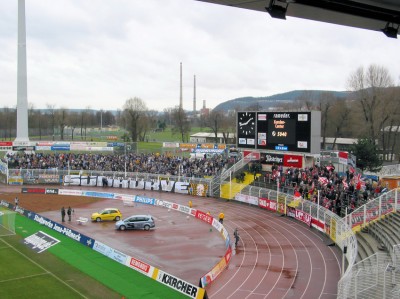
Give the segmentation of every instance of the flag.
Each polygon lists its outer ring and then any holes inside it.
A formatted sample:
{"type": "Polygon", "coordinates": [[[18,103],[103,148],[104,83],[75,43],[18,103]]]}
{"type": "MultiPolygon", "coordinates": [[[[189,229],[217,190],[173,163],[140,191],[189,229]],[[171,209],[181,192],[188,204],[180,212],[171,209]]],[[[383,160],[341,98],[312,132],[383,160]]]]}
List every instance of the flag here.
{"type": "Polygon", "coordinates": [[[327,178],[325,177],[319,177],[318,180],[320,184],[324,186],[328,184],[329,182],[327,178]]]}
{"type": "Polygon", "coordinates": [[[351,166],[349,166],[349,172],[354,174],[355,172],[355,168],[351,166]]]}
{"type": "Polygon", "coordinates": [[[329,171],[334,171],[335,169],[336,168],[332,165],[330,165],[325,168],[329,171]]]}

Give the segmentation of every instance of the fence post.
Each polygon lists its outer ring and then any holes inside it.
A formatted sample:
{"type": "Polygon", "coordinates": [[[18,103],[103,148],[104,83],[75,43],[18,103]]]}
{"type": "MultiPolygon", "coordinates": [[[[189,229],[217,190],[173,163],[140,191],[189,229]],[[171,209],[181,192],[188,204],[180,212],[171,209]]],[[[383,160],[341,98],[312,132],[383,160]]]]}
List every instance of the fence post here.
{"type": "Polygon", "coordinates": [[[354,299],[357,299],[357,281],[358,275],[360,271],[361,270],[358,270],[355,276],[354,281],[355,279],[354,286],[354,299]]]}
{"type": "Polygon", "coordinates": [[[367,220],[367,214],[366,205],[364,205],[364,209],[363,218],[364,218],[363,225],[365,227],[367,222],[366,218],[367,220]]]}
{"type": "Polygon", "coordinates": [[[381,299],[385,299],[386,297],[386,274],[388,271],[388,269],[389,265],[387,265],[385,269],[385,271],[383,277],[383,298],[381,299]]]}

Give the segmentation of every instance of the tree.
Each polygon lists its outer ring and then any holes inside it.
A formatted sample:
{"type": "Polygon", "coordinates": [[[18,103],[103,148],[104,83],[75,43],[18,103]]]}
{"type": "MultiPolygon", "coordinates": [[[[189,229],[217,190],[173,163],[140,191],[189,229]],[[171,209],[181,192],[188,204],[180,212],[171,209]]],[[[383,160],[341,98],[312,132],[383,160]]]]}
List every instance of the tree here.
{"type": "Polygon", "coordinates": [[[172,110],[172,119],[173,123],[172,132],[174,134],[180,134],[182,143],[183,142],[185,142],[185,136],[187,141],[188,139],[188,134],[190,133],[191,127],[190,123],[188,120],[187,115],[184,110],[180,107],[177,107],[172,110]]]}
{"type": "Polygon", "coordinates": [[[67,122],[68,124],[71,128],[71,139],[74,140],[74,132],[77,127],[78,127],[80,120],[80,115],[76,112],[71,112],[68,117],[67,122]]]}
{"type": "Polygon", "coordinates": [[[312,92],[313,91],[305,90],[297,97],[295,101],[294,106],[298,106],[296,107],[300,110],[312,111],[311,110],[315,109],[316,104],[316,100],[312,92]]]}
{"type": "Polygon", "coordinates": [[[0,137],[3,137],[3,140],[7,138],[11,140],[12,136],[15,136],[16,121],[16,117],[17,113],[15,108],[12,108],[4,107],[0,113],[0,132],[3,132],[2,133],[0,137]]]}
{"type": "Polygon", "coordinates": [[[221,111],[214,111],[213,109],[209,115],[206,122],[208,128],[209,127],[211,129],[214,134],[215,138],[215,143],[218,143],[218,133],[220,129],[221,125],[223,121],[223,115],[221,111]]]}
{"type": "MultiPolygon", "coordinates": [[[[336,100],[333,104],[329,111],[329,118],[327,114],[324,119],[322,117],[322,121],[326,120],[327,121],[325,129],[326,131],[326,136],[330,136],[334,137],[333,148],[335,148],[336,140],[338,138],[349,136],[352,127],[350,123],[351,110],[346,100],[336,100]]],[[[321,148],[325,149],[325,145],[321,148]]]]}
{"type": "Polygon", "coordinates": [[[369,138],[358,139],[358,142],[351,147],[351,151],[356,157],[356,161],[357,167],[363,171],[368,170],[372,172],[379,172],[382,167],[382,161],[379,156],[376,146],[369,138]]]}
{"type": "MultiPolygon", "coordinates": [[[[224,143],[226,144],[228,143],[228,139],[233,137],[235,136],[236,128],[236,111],[231,110],[225,115],[224,116],[221,123],[221,128],[224,140],[224,143]]],[[[233,144],[237,141],[234,139],[233,144]]]]}
{"type": "Polygon", "coordinates": [[[331,113],[329,113],[332,107],[335,100],[333,93],[329,92],[325,92],[320,95],[319,104],[319,108],[321,112],[321,131],[322,143],[321,147],[325,149],[325,141],[328,123],[329,115],[331,113]]]}
{"type": "Polygon", "coordinates": [[[48,112],[47,113],[49,114],[50,118],[52,134],[52,139],[54,142],[55,136],[55,128],[56,122],[55,120],[56,116],[55,105],[47,104],[46,104],[48,112]]]}
{"type": "Polygon", "coordinates": [[[60,139],[63,140],[64,140],[64,130],[67,125],[68,113],[67,109],[66,108],[62,108],[56,111],[56,122],[59,128],[60,132],[60,139]]]}
{"type": "Polygon", "coordinates": [[[136,98],[131,98],[126,101],[123,108],[124,112],[123,112],[125,120],[126,130],[131,133],[131,138],[133,142],[137,142],[140,135],[140,128],[139,123],[145,116],[148,109],[145,103],[142,99],[135,97],[136,98]]]}
{"type": "Polygon", "coordinates": [[[381,134],[380,130],[379,119],[386,119],[388,116],[385,110],[384,100],[386,88],[393,86],[393,81],[387,69],[381,66],[375,65],[370,65],[365,71],[363,67],[360,67],[349,76],[347,83],[349,90],[354,92],[355,100],[359,102],[364,123],[365,131],[365,135],[373,142],[379,138],[381,134]]]}

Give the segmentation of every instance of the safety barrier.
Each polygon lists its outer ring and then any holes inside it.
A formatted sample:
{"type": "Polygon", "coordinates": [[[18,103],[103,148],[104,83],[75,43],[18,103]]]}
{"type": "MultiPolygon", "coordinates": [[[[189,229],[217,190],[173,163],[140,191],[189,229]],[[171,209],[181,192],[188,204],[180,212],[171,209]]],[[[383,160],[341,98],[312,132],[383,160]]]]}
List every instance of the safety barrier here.
{"type": "Polygon", "coordinates": [[[343,218],[346,223],[351,226],[354,231],[358,231],[363,227],[368,225],[371,222],[375,221],[388,214],[399,210],[400,206],[400,198],[399,189],[397,188],[388,192],[373,200],[368,202],[354,211],[350,214],[343,218]]]}
{"type": "MultiPolygon", "coordinates": [[[[400,263],[399,244],[393,248],[393,251],[389,251],[391,258],[388,259],[387,254],[377,253],[353,266],[346,276],[339,281],[338,288],[342,291],[338,294],[338,298],[400,298],[400,272],[398,268],[400,263]]],[[[399,189],[394,189],[367,203],[350,214],[346,216],[343,220],[356,231],[375,223],[390,213],[398,211],[400,206],[399,189]]],[[[387,239],[387,234],[376,224],[375,236],[390,250],[389,246],[390,242],[387,239]]]]}

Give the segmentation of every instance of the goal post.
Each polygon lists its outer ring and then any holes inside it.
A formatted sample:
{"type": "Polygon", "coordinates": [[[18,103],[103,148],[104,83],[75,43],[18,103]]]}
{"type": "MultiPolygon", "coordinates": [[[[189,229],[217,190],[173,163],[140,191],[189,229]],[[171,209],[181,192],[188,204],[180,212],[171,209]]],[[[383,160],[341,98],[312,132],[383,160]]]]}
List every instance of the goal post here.
{"type": "Polygon", "coordinates": [[[15,235],[15,218],[16,212],[2,209],[0,209],[0,237],[2,236],[15,235]]]}

